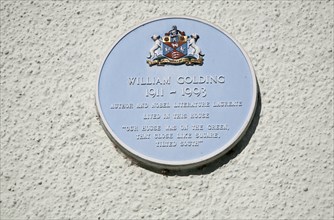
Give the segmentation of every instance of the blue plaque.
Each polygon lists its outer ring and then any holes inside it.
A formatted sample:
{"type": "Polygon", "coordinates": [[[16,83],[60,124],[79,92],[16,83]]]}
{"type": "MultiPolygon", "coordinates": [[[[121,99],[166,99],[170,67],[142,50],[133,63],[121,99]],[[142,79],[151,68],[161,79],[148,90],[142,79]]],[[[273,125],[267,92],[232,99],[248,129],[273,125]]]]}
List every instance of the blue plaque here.
{"type": "Polygon", "coordinates": [[[129,156],[141,163],[161,169],[177,169],[190,168],[205,164],[217,158],[225,153],[235,145],[245,132],[251,121],[255,110],[257,99],[257,86],[255,74],[249,59],[239,44],[220,28],[198,19],[183,17],[165,17],[146,22],[134,28],[120,38],[113,46],[103,62],[98,79],[96,101],[97,109],[106,132],[115,144],[129,156]]]}

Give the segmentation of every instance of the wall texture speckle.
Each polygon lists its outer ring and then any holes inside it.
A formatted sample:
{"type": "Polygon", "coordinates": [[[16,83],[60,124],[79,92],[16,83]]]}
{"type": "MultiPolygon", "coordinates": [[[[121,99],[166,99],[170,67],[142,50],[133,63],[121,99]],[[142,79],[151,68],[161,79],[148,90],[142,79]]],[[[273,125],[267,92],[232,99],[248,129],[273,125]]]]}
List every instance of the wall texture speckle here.
{"type": "Polygon", "coordinates": [[[2,0],[0,9],[1,39],[1,170],[0,174],[1,188],[0,210],[2,219],[209,219],[334,219],[333,126],[333,40],[334,1],[328,1],[87,1],[36,1],[2,0]],[[134,165],[115,149],[100,125],[95,108],[96,77],[105,54],[117,38],[132,27],[148,19],[167,15],[184,15],[198,17],[219,26],[234,37],[248,53],[253,63],[259,84],[261,101],[251,128],[234,150],[214,163],[195,171],[180,172],[165,176],[134,165]]]}

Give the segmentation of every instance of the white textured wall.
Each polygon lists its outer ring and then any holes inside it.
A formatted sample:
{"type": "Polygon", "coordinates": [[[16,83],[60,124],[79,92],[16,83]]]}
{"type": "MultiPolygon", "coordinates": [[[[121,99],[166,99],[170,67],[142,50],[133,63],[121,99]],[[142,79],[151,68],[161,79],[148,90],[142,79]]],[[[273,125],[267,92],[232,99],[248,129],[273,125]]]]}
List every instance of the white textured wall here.
{"type": "Polygon", "coordinates": [[[169,219],[173,218],[194,219],[250,218],[255,219],[334,219],[333,161],[333,1],[146,1],[36,1],[2,0],[0,9],[1,35],[1,199],[1,219],[169,219]],[[94,104],[96,78],[104,55],[119,36],[132,27],[146,20],[163,15],[186,15],[199,17],[218,25],[236,38],[248,53],[254,65],[260,88],[261,102],[250,130],[233,151],[214,164],[191,172],[172,173],[168,176],[161,175],[134,165],[117,152],[99,124],[94,104]]]}

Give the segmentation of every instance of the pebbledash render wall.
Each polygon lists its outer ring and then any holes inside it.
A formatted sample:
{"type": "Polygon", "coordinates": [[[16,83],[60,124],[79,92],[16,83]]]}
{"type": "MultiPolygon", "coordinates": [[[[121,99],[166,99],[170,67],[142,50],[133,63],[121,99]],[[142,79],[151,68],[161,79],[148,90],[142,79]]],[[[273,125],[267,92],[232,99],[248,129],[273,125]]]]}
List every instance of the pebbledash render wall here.
{"type": "Polygon", "coordinates": [[[333,128],[333,38],[334,2],[318,0],[312,1],[142,1],[71,1],[1,0],[0,12],[1,36],[1,167],[0,178],[1,184],[0,219],[226,219],[334,219],[333,128]],[[95,106],[96,81],[100,66],[109,48],[120,36],[131,28],[149,19],[169,15],[194,16],[208,21],[222,28],[239,42],[248,54],[254,66],[259,86],[259,102],[254,119],[247,134],[232,151],[214,163],[196,170],[170,173],[163,175],[135,165],[116,150],[99,123],[95,106]]]}

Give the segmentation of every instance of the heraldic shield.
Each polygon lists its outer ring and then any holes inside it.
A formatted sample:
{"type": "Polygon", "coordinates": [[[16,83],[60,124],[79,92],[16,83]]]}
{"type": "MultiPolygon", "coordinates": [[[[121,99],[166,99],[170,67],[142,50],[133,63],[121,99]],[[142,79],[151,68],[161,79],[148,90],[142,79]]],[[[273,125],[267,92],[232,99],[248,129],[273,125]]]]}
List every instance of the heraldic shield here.
{"type": "Polygon", "coordinates": [[[204,55],[199,47],[196,43],[200,35],[194,34],[187,36],[185,32],[177,29],[177,26],[174,25],[170,31],[166,33],[161,39],[160,35],[154,35],[151,37],[154,42],[153,46],[150,50],[147,62],[150,66],[157,65],[163,65],[167,64],[178,65],[184,64],[189,65],[203,65],[204,58],[203,60],[204,55]]]}
{"type": "Polygon", "coordinates": [[[163,55],[169,58],[174,59],[178,59],[187,55],[187,50],[188,46],[187,41],[187,36],[178,36],[172,37],[168,36],[164,36],[162,44],[162,51],[163,55]]]}

